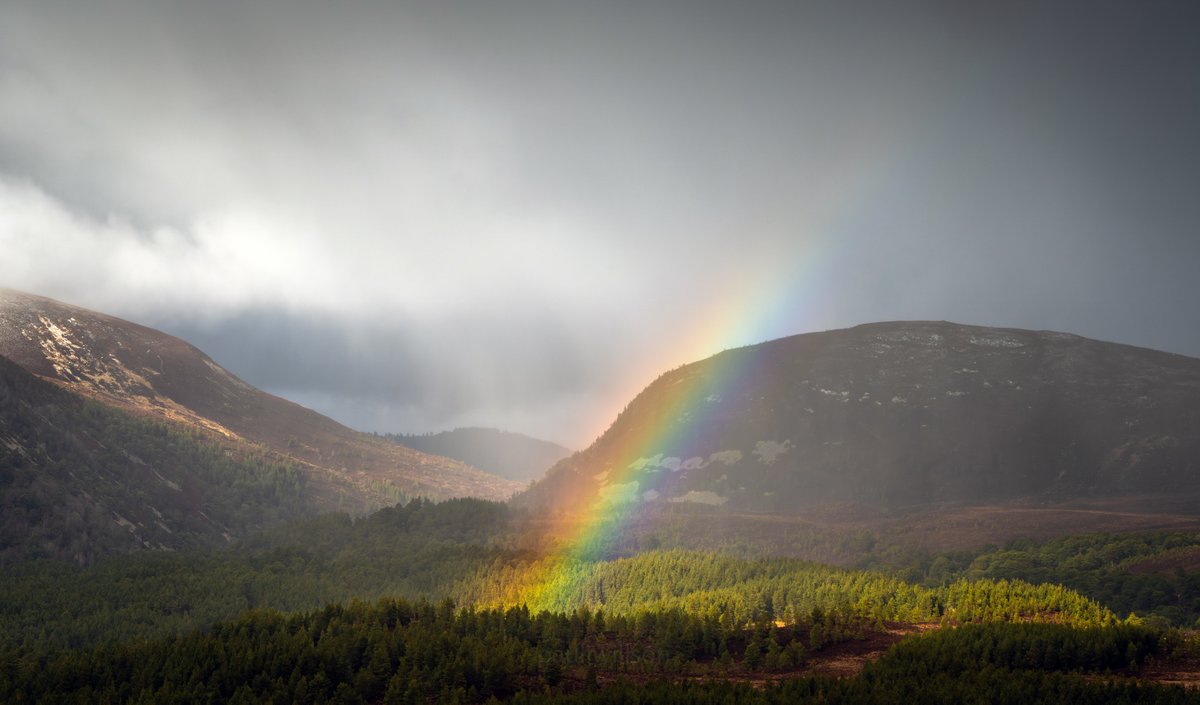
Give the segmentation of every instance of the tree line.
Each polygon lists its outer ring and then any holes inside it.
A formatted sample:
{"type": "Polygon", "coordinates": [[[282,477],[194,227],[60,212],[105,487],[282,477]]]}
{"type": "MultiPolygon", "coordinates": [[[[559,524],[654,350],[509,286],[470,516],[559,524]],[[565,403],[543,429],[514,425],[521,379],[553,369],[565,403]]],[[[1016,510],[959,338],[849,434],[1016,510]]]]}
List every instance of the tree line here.
{"type": "Polygon", "coordinates": [[[826,646],[815,642],[814,631],[827,619],[819,613],[793,625],[760,624],[744,629],[678,610],[643,610],[620,616],[581,608],[569,612],[531,612],[525,607],[483,610],[455,608],[454,603],[389,599],[371,603],[356,601],[291,616],[258,609],[200,632],[154,640],[141,640],[32,657],[11,651],[0,653],[0,699],[5,702],[180,703],[482,703],[719,702],[756,703],[795,702],[1106,702],[1171,703],[1198,702],[1197,696],[1182,690],[1107,680],[1175,647],[1164,633],[1129,623],[1081,629],[1061,624],[986,624],[949,628],[901,642],[856,678],[843,680],[797,676],[755,691],[742,684],[748,674],[768,669],[790,671],[803,667],[805,656],[826,646]]]}

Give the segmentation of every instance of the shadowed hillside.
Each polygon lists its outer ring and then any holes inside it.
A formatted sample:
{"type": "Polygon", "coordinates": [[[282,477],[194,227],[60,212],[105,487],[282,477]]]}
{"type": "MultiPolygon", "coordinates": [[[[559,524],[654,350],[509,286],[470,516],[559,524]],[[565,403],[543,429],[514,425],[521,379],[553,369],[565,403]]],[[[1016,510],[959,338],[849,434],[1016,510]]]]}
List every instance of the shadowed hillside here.
{"type": "Polygon", "coordinates": [[[796,336],[726,352],[667,372],[636,397],[594,446],[559,463],[518,501],[529,506],[566,510],[601,501],[650,506],[671,502],[715,504],[729,511],[788,514],[851,505],[869,512],[969,503],[1054,502],[1129,498],[1145,505],[1147,496],[1182,497],[1200,492],[1200,360],[1058,333],[974,327],[942,322],[896,322],[796,336]]]}
{"type": "Polygon", "coordinates": [[[527,482],[543,477],[546,471],[557,462],[570,454],[570,450],[551,442],[530,437],[522,434],[487,428],[458,428],[451,431],[419,435],[385,434],[386,438],[419,451],[457,459],[494,474],[519,482],[527,482]]]}

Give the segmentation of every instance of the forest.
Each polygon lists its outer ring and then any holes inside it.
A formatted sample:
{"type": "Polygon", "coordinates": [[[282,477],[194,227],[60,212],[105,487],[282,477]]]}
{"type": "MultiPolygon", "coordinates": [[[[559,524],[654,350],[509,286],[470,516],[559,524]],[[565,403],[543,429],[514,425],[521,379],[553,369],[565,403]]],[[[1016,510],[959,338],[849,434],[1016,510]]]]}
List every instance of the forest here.
{"type": "Polygon", "coordinates": [[[1152,534],[1092,534],[1061,537],[1042,542],[1023,540],[1011,541],[1001,548],[990,544],[977,550],[935,554],[919,551],[888,559],[872,557],[859,563],[859,567],[886,571],[910,581],[928,585],[937,585],[958,579],[982,578],[1020,580],[1032,583],[1057,583],[1091,597],[1121,615],[1133,613],[1160,623],[1194,627],[1200,619],[1200,573],[1196,569],[1200,552],[1200,534],[1188,532],[1165,532],[1152,534]]]}
{"type": "Polygon", "coordinates": [[[533,610],[572,610],[578,607],[626,612],[646,607],[722,617],[732,624],[747,624],[764,617],[788,621],[817,607],[850,612],[874,619],[919,622],[995,620],[1047,612],[1072,623],[1103,624],[1124,618],[1084,595],[1051,582],[1035,584],[1017,579],[961,578],[932,586],[909,581],[882,570],[851,570],[787,558],[739,557],[713,552],[664,549],[592,562],[563,562],[523,546],[511,508],[496,503],[463,499],[436,503],[418,500],[357,519],[344,515],[327,515],[274,528],[219,551],[147,552],[101,562],[87,569],[47,560],[14,565],[0,584],[0,604],[22,607],[0,610],[0,643],[39,647],[82,647],[113,640],[156,637],[204,627],[248,609],[305,610],[347,600],[401,596],[491,607],[526,604],[533,610]]]}
{"type": "Polygon", "coordinates": [[[1158,655],[1191,647],[1171,634],[1128,624],[1082,627],[1059,624],[990,623],[947,628],[901,642],[853,680],[804,677],[767,681],[759,691],[745,685],[756,672],[783,674],[801,669],[809,655],[837,641],[860,638],[859,627],[818,610],[789,626],[768,621],[738,626],[677,610],[645,610],[613,615],[581,608],[569,612],[532,612],[526,607],[484,610],[456,609],[451,599],[437,603],[388,599],[372,603],[358,601],[294,615],[258,610],[200,632],[148,641],[140,640],[31,658],[9,651],[0,662],[0,698],[7,702],[303,703],[544,702],[654,702],[656,693],[670,702],[870,702],[896,702],[913,696],[924,702],[1196,702],[1196,698],[1177,687],[1144,687],[1119,675],[1158,655]]]}
{"type": "Polygon", "coordinates": [[[898,696],[938,702],[1198,702],[1191,691],[1145,683],[1136,677],[1149,664],[1197,658],[1200,644],[1163,618],[1149,619],[1117,609],[1089,592],[1065,585],[1071,570],[1118,570],[1150,557],[1175,556],[1196,542],[1186,534],[1095,536],[982,550],[973,555],[913,556],[908,564],[848,569],[793,559],[668,548],[573,561],[539,550],[527,540],[524,516],[509,506],[477,500],[414,501],[365,516],[328,515],[277,526],[221,549],[140,553],[83,567],[45,559],[12,565],[0,583],[0,702],[581,702],[894,702],[898,696]],[[853,678],[832,678],[806,670],[846,648],[883,639],[882,656],[853,678]],[[1043,574],[1013,575],[1012,566],[1042,565],[1043,574]],[[910,636],[899,637],[906,625],[920,625],[910,636]]]}

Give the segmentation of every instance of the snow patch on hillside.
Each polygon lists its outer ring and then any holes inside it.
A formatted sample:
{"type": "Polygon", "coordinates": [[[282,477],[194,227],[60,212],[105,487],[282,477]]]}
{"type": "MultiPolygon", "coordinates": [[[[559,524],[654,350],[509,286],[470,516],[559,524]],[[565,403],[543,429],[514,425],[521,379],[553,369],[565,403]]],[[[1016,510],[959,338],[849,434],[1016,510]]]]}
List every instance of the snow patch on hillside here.
{"type": "Polygon", "coordinates": [[[658,454],[650,457],[640,457],[629,464],[628,468],[633,471],[639,472],[648,468],[653,468],[657,466],[662,457],[661,453],[658,454]]]}
{"type": "Polygon", "coordinates": [[[759,461],[765,465],[771,466],[775,463],[778,457],[794,447],[789,439],[782,442],[772,441],[758,441],[753,454],[758,457],[759,461]]]}
{"type": "Polygon", "coordinates": [[[943,340],[943,336],[936,333],[931,333],[925,334],[908,331],[893,332],[881,333],[875,336],[876,340],[884,342],[914,343],[924,345],[932,346],[940,344],[943,340]]]}
{"type": "Polygon", "coordinates": [[[709,458],[709,463],[718,462],[728,465],[733,465],[741,461],[743,455],[741,451],[737,450],[723,450],[711,454],[709,458]]]}
{"type": "Polygon", "coordinates": [[[970,343],[977,346],[996,348],[1019,348],[1024,347],[1024,343],[1019,339],[1014,336],[1001,334],[994,334],[990,335],[972,335],[969,339],[970,343]]]}

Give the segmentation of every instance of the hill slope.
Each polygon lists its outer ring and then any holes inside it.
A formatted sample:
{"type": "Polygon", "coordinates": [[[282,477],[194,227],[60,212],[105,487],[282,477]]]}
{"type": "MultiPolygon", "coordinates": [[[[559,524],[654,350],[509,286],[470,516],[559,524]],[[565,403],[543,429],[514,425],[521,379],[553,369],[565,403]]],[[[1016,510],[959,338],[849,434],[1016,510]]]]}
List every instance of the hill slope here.
{"type": "Polygon", "coordinates": [[[323,508],[363,509],[393,503],[400,493],[438,498],[467,495],[502,500],[521,486],[453,460],[421,453],[345,427],[313,411],[250,386],[216,364],[202,352],[178,338],[126,321],[41,297],[0,289],[0,353],[34,374],[75,392],[123,409],[207,431],[227,441],[255,443],[303,465],[309,472],[308,488],[315,502],[323,508]]]}
{"type": "Polygon", "coordinates": [[[182,433],[163,424],[91,401],[39,379],[0,356],[0,566],[29,558],[61,559],[86,564],[103,555],[145,548],[178,550],[191,547],[219,545],[246,531],[310,513],[314,510],[306,495],[305,472],[295,463],[281,463],[254,449],[231,452],[197,434],[182,433]]]}
{"type": "Polygon", "coordinates": [[[985,328],[938,322],[898,322],[796,336],[726,352],[666,373],[639,394],[594,446],[563,461],[519,500],[523,504],[561,509],[584,506],[603,494],[607,501],[652,504],[673,501],[717,504],[736,511],[789,513],[844,503],[885,510],[938,504],[1168,495],[1176,498],[1200,492],[1200,360],[1057,333],[985,328]]]}
{"type": "Polygon", "coordinates": [[[419,435],[385,434],[386,438],[419,451],[457,459],[491,473],[519,482],[527,482],[541,478],[550,467],[571,453],[569,449],[551,442],[530,437],[523,434],[487,428],[468,427],[435,433],[419,435]]]}

